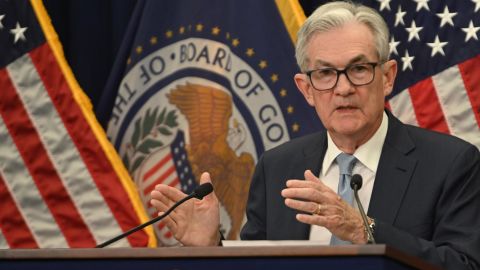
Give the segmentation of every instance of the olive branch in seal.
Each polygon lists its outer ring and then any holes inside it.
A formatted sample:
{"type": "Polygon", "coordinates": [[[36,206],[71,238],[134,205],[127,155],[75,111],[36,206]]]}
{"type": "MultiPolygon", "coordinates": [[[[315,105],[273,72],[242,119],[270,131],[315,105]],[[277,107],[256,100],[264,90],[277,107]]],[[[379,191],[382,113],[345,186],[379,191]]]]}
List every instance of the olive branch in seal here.
{"type": "Polygon", "coordinates": [[[122,158],[122,160],[130,173],[133,173],[140,165],[150,152],[154,149],[164,145],[161,135],[168,136],[173,134],[172,130],[178,126],[175,110],[167,111],[165,107],[159,114],[158,112],[159,108],[157,107],[151,112],[150,108],[146,111],[145,115],[139,118],[135,121],[133,134],[130,140],[127,144],[127,148],[125,153],[122,158]]]}

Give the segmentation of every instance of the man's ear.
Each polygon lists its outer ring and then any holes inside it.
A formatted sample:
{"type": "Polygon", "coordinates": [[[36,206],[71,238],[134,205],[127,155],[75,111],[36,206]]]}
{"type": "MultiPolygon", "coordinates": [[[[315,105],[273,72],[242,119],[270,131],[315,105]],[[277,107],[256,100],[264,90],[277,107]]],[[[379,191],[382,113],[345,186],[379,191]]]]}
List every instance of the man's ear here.
{"type": "Polygon", "coordinates": [[[296,73],[298,74],[295,74],[294,78],[296,85],[299,90],[303,95],[307,102],[310,106],[314,106],[313,90],[309,82],[308,83],[308,79],[307,75],[300,73],[296,73]]]}
{"type": "Polygon", "coordinates": [[[384,95],[385,97],[389,95],[392,91],[397,72],[397,64],[396,60],[389,60],[383,64],[383,70],[382,68],[384,81],[383,80],[384,95]]]}

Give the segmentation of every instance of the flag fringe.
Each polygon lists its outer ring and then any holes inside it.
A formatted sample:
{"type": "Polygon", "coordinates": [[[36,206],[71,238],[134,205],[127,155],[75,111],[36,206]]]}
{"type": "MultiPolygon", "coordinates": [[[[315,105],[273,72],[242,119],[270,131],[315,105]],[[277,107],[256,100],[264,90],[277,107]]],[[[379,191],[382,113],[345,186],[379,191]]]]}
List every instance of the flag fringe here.
{"type": "Polygon", "coordinates": [[[296,44],[297,37],[297,33],[300,27],[306,19],[306,17],[302,8],[298,1],[299,0],[274,0],[280,13],[285,26],[289,34],[293,44],[296,44]]]}

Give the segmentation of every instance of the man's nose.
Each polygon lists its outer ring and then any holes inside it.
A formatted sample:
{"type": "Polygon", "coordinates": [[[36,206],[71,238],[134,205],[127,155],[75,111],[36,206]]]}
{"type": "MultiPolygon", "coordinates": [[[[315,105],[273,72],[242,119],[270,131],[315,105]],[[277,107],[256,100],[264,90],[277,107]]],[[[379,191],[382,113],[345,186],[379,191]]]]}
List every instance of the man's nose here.
{"type": "Polygon", "coordinates": [[[345,73],[340,73],[338,79],[337,84],[334,89],[335,94],[342,95],[347,95],[351,93],[354,89],[354,87],[352,83],[350,82],[345,73]]]}

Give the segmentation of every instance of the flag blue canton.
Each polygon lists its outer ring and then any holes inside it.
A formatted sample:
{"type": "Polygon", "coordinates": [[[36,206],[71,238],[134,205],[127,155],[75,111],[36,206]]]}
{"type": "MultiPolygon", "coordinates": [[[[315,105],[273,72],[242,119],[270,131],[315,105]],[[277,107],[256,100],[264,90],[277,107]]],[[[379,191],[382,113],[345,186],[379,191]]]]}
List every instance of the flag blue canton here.
{"type": "Polygon", "coordinates": [[[379,11],[387,23],[390,33],[389,43],[390,51],[390,58],[397,61],[397,75],[392,93],[388,96],[386,105],[402,122],[457,136],[475,145],[480,148],[480,86],[477,81],[480,76],[480,0],[463,0],[459,1],[447,0],[442,1],[422,0],[399,1],[395,0],[363,1],[363,3],[379,11]]]}
{"type": "Polygon", "coordinates": [[[379,10],[386,21],[391,32],[390,43],[391,58],[395,59],[399,64],[399,74],[396,81],[396,85],[394,94],[408,87],[421,80],[434,75],[451,66],[455,65],[480,54],[480,0],[450,0],[442,1],[420,0],[400,1],[390,0],[369,1],[371,6],[379,10]]]}
{"type": "Polygon", "coordinates": [[[0,1],[0,43],[1,47],[0,60],[0,68],[2,68],[22,55],[44,43],[45,39],[28,0],[19,0],[17,1],[0,1]]]}

